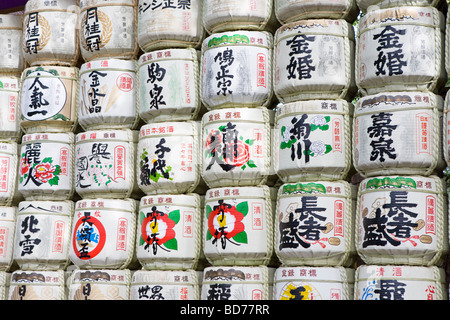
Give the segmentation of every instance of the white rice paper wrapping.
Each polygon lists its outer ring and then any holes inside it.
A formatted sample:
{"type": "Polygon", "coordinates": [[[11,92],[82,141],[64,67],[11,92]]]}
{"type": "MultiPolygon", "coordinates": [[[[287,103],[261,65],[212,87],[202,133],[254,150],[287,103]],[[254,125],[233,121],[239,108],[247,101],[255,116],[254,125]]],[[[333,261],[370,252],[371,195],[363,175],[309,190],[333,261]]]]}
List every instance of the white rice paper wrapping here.
{"type": "MultiPolygon", "coordinates": [[[[13,257],[15,229],[16,227],[16,217],[17,207],[8,206],[0,206],[0,273],[9,271],[14,264],[13,257]]],[[[0,293],[0,301],[2,296],[0,293]]]]}
{"type": "Polygon", "coordinates": [[[140,47],[144,52],[148,52],[165,48],[191,47],[195,48],[200,46],[205,33],[202,22],[203,0],[192,0],[188,2],[177,4],[173,1],[168,2],[158,1],[139,0],[138,9],[138,43],[140,47]]]}
{"type": "Polygon", "coordinates": [[[439,173],[445,167],[442,138],[442,114],[444,103],[442,97],[429,92],[384,92],[374,95],[370,95],[360,98],[356,104],[353,129],[353,164],[355,168],[363,177],[393,174],[414,174],[427,176],[434,173],[439,173]]]}
{"type": "Polygon", "coordinates": [[[212,34],[203,41],[201,49],[201,81],[200,94],[203,104],[209,109],[214,109],[230,107],[251,107],[268,106],[272,101],[272,62],[273,36],[268,32],[238,30],[212,34]]]}
{"type": "Polygon", "coordinates": [[[187,194],[160,194],[152,196],[145,196],[141,198],[139,207],[137,231],[136,234],[136,255],[143,269],[150,270],[156,269],[163,270],[177,270],[196,269],[203,264],[202,242],[201,238],[202,230],[202,201],[199,195],[194,193],[187,194]]]}
{"type": "Polygon", "coordinates": [[[22,132],[20,126],[20,116],[21,114],[19,101],[20,91],[20,77],[16,76],[8,76],[0,76],[0,105],[2,106],[0,109],[0,140],[9,140],[17,142],[20,138],[22,132]]]}
{"type": "Polygon", "coordinates": [[[358,4],[359,9],[365,13],[368,11],[380,9],[397,7],[414,6],[435,7],[444,12],[447,8],[447,2],[444,0],[356,0],[357,6],[358,4]]]}
{"type": "Polygon", "coordinates": [[[31,271],[17,270],[13,272],[10,277],[8,300],[65,300],[65,282],[64,271],[61,269],[54,271],[31,271]]]}
{"type": "Polygon", "coordinates": [[[442,135],[443,139],[443,154],[445,162],[446,162],[447,166],[450,166],[450,112],[449,114],[450,106],[450,93],[447,93],[445,97],[444,106],[442,135]]]}
{"type": "Polygon", "coordinates": [[[18,155],[19,145],[15,142],[4,142],[0,141],[0,206],[9,206],[16,203],[22,196],[18,193],[18,173],[17,171],[19,166],[18,155]]]}
{"type": "Polygon", "coordinates": [[[6,300],[8,299],[8,295],[9,285],[10,281],[11,273],[6,272],[4,271],[0,271],[0,301],[2,300],[6,300]]]}
{"type": "Polygon", "coordinates": [[[139,59],[139,85],[137,93],[138,97],[139,115],[146,123],[155,122],[189,120],[196,120],[201,104],[199,93],[199,64],[199,52],[192,48],[179,48],[177,49],[170,49],[153,51],[143,54],[139,59]]]}
{"type": "Polygon", "coordinates": [[[426,177],[420,176],[382,176],[364,179],[359,186],[356,211],[355,232],[355,243],[358,256],[367,264],[395,264],[432,266],[433,265],[440,266],[445,259],[448,248],[447,200],[443,183],[441,179],[435,176],[426,177]]]}
{"type": "Polygon", "coordinates": [[[362,265],[356,269],[355,278],[355,283],[354,300],[437,300],[447,300],[447,290],[444,270],[435,266],[430,267],[414,266],[370,265],[362,265]]]}
{"type": "Polygon", "coordinates": [[[354,273],[353,269],[341,267],[313,267],[297,266],[287,267],[283,266],[276,269],[274,277],[274,289],[273,300],[353,300],[354,273]]]}
{"type": "Polygon", "coordinates": [[[56,65],[73,66],[77,63],[80,53],[78,34],[79,5],[77,0],[57,0],[53,1],[41,0],[31,0],[26,3],[24,12],[23,25],[22,49],[24,58],[30,66],[45,65],[56,65]]]}
{"type": "Polygon", "coordinates": [[[138,270],[133,273],[130,289],[131,288],[130,300],[199,300],[200,293],[199,286],[199,280],[196,271],[192,270],[163,271],[151,270],[138,270]]]}
{"type": "Polygon", "coordinates": [[[138,85],[136,71],[138,63],[134,60],[109,59],[105,60],[96,60],[82,64],[80,68],[79,93],[79,99],[77,107],[79,122],[84,131],[98,129],[129,129],[135,128],[139,120],[136,95],[138,91],[138,85]]]}
{"type": "Polygon", "coordinates": [[[137,38],[137,27],[138,23],[137,10],[137,6],[138,0],[121,0],[117,1],[99,0],[80,0],[80,20],[81,26],[79,34],[79,39],[81,54],[85,61],[90,61],[96,59],[112,58],[121,59],[135,59],[139,49],[137,38]]]}
{"type": "Polygon", "coordinates": [[[396,8],[373,10],[364,15],[359,22],[357,35],[359,42],[356,51],[356,83],[363,95],[389,91],[430,91],[435,92],[439,91],[446,81],[445,64],[445,42],[445,16],[434,7],[398,7],[396,8]]]}
{"type": "Polygon", "coordinates": [[[24,67],[24,61],[22,50],[22,44],[23,14],[0,14],[0,55],[2,58],[0,62],[0,72],[5,73],[20,74],[24,67]]]}
{"type": "Polygon", "coordinates": [[[71,226],[74,207],[74,203],[68,200],[66,201],[23,201],[19,203],[16,216],[16,227],[14,244],[14,259],[22,270],[53,270],[64,269],[70,264],[69,255],[69,250],[71,226]]]}

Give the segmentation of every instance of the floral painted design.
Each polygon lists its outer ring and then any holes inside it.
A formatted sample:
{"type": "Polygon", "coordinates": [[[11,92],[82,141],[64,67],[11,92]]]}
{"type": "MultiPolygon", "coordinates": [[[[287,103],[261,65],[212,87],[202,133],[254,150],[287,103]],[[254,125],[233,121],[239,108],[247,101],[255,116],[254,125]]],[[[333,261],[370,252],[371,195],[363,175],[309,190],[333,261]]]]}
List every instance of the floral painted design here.
{"type": "Polygon", "coordinates": [[[48,183],[50,186],[57,185],[59,181],[60,167],[59,165],[54,165],[51,157],[44,158],[41,162],[31,162],[27,160],[26,153],[23,153],[21,158],[20,175],[19,180],[21,184],[26,185],[31,181],[37,186],[48,183]]]}

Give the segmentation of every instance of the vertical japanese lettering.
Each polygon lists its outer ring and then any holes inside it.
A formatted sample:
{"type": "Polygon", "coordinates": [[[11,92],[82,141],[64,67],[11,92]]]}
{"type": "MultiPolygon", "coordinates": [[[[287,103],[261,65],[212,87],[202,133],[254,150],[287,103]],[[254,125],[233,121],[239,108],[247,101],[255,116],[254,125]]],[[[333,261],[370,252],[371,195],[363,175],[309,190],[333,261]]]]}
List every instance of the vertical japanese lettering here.
{"type": "Polygon", "coordinates": [[[400,36],[404,36],[406,33],[406,29],[399,30],[388,24],[380,33],[373,36],[373,40],[377,40],[379,45],[377,48],[378,53],[378,57],[374,64],[376,68],[376,75],[386,75],[386,68],[389,76],[398,75],[403,74],[403,67],[408,65],[404,59],[404,55],[402,49],[403,45],[400,41],[400,36]]]}

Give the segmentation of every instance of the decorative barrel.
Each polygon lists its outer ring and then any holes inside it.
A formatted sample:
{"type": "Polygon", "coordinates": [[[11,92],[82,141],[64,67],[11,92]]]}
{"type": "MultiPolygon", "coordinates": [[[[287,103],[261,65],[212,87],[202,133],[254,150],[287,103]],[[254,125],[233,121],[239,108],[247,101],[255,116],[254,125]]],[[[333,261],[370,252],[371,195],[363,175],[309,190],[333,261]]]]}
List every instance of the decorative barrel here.
{"type": "Polygon", "coordinates": [[[215,33],[224,31],[244,29],[245,30],[263,30],[272,27],[275,23],[275,19],[273,13],[273,0],[260,0],[256,1],[250,0],[204,0],[203,21],[205,29],[210,33],[215,33]]]}
{"type": "Polygon", "coordinates": [[[64,271],[61,269],[54,271],[31,271],[17,270],[13,272],[10,277],[8,300],[65,300],[65,282],[64,271]]]}
{"type": "Polygon", "coordinates": [[[199,300],[199,284],[197,272],[193,270],[162,271],[152,270],[138,270],[133,273],[130,288],[131,286],[131,291],[130,300],[199,300]]]}
{"type": "Polygon", "coordinates": [[[199,171],[200,159],[199,135],[200,123],[193,121],[186,121],[184,122],[171,122],[153,123],[142,126],[140,130],[137,152],[137,162],[136,166],[138,183],[139,188],[146,194],[167,193],[179,194],[193,192],[200,182],[200,169],[199,171]]]}
{"type": "Polygon", "coordinates": [[[344,19],[351,23],[355,20],[359,12],[357,5],[355,0],[339,0],[335,1],[313,0],[274,0],[275,9],[274,7],[276,16],[280,23],[285,24],[299,20],[324,18],[335,19],[344,19]]]}
{"type": "Polygon", "coordinates": [[[138,132],[128,129],[123,130],[92,130],[79,133],[76,135],[75,148],[75,190],[83,199],[100,197],[107,198],[127,198],[139,194],[139,189],[136,182],[135,165],[136,148],[138,139],[138,132]]]}
{"type": "Polygon", "coordinates": [[[85,61],[90,61],[96,59],[114,58],[121,59],[135,59],[139,49],[137,38],[137,4],[138,0],[121,0],[112,2],[107,0],[80,0],[80,10],[81,32],[79,32],[79,39],[81,54],[85,61]]]}
{"type": "Polygon", "coordinates": [[[293,182],[309,180],[334,180],[345,179],[351,170],[351,158],[352,120],[353,108],[352,104],[344,100],[310,100],[308,101],[298,101],[279,105],[276,112],[274,138],[274,165],[275,171],[283,182],[293,182]]]}
{"type": "Polygon", "coordinates": [[[356,104],[354,120],[353,166],[363,177],[394,174],[414,174],[427,176],[440,171],[445,167],[443,152],[442,135],[442,113],[444,104],[442,97],[429,92],[385,92],[374,95],[370,95],[360,98],[356,104]]]}
{"type": "Polygon", "coordinates": [[[4,271],[0,271],[0,300],[7,300],[8,298],[8,293],[10,281],[11,273],[6,272],[4,271]]]}
{"type": "Polygon", "coordinates": [[[155,269],[179,270],[194,269],[202,265],[201,228],[202,218],[201,197],[197,194],[191,193],[189,194],[160,194],[152,196],[145,196],[141,198],[139,208],[139,221],[137,226],[136,239],[136,252],[137,258],[144,269],[150,270],[155,269]]]}
{"type": "Polygon", "coordinates": [[[72,225],[72,232],[69,256],[73,264],[82,269],[124,269],[133,264],[135,259],[134,250],[136,226],[136,215],[137,201],[132,199],[108,199],[96,198],[98,199],[80,200],[76,202],[72,225]]]}
{"type": "Polygon", "coordinates": [[[22,144],[20,150],[20,160],[18,176],[19,181],[18,186],[18,190],[26,200],[67,200],[71,198],[75,190],[74,185],[74,133],[33,133],[22,136],[22,144]]]}
{"type": "Polygon", "coordinates": [[[274,277],[274,300],[353,300],[354,274],[355,274],[353,269],[341,267],[313,267],[299,266],[287,267],[283,266],[276,269],[274,277]]]}
{"type": "Polygon", "coordinates": [[[23,14],[0,14],[0,54],[2,58],[0,62],[0,72],[3,74],[7,73],[20,74],[24,67],[24,60],[22,50],[22,42],[23,14]]]}
{"type": "Polygon", "coordinates": [[[199,67],[198,54],[196,50],[192,48],[181,48],[177,49],[168,49],[149,52],[142,55],[139,60],[139,114],[141,119],[148,123],[155,122],[186,120],[196,120],[198,114],[201,106],[199,94],[199,67]]]}
{"type": "Polygon", "coordinates": [[[444,106],[442,137],[443,137],[443,153],[444,159],[448,167],[449,165],[450,167],[450,112],[450,93],[447,93],[445,97],[444,106]]]}
{"type": "Polygon", "coordinates": [[[228,267],[216,266],[204,268],[200,299],[203,300],[268,300],[269,296],[269,274],[268,267],[262,266],[230,266],[228,267]]]}
{"type": "Polygon", "coordinates": [[[268,106],[272,99],[272,60],[273,36],[267,32],[238,30],[212,34],[203,41],[201,49],[201,81],[200,94],[203,104],[209,109],[214,109],[230,107],[251,107],[268,106]]]}
{"type": "Polygon", "coordinates": [[[283,184],[278,190],[277,213],[276,221],[275,252],[282,263],[286,266],[306,265],[313,266],[339,266],[350,267],[355,260],[356,254],[354,243],[354,200],[356,196],[356,190],[352,190],[352,186],[347,181],[317,181],[313,182],[283,184]]]}
{"type": "Polygon", "coordinates": [[[23,25],[23,42],[22,47],[23,55],[27,63],[32,66],[43,65],[57,65],[72,66],[76,64],[80,53],[78,36],[79,28],[78,30],[79,9],[78,0],[57,0],[53,1],[41,0],[31,0],[26,3],[24,12],[23,25]]]}
{"type": "Polygon", "coordinates": [[[85,270],[75,269],[68,279],[67,283],[68,289],[68,295],[67,300],[129,300],[130,290],[131,273],[129,269],[119,270],[110,270],[106,269],[90,270],[85,270]]]}
{"type": "Polygon", "coordinates": [[[203,0],[180,1],[177,5],[172,1],[166,2],[139,0],[138,15],[138,43],[141,49],[145,52],[166,48],[189,47],[197,47],[200,45],[204,35],[202,20],[203,0]]]}
{"type": "Polygon", "coordinates": [[[356,49],[356,82],[362,94],[374,94],[386,91],[438,91],[445,84],[446,80],[444,57],[444,40],[445,18],[443,13],[432,7],[423,7],[406,6],[395,8],[372,10],[362,17],[358,26],[358,33],[359,43],[356,49]]]}
{"type": "Polygon", "coordinates": [[[368,264],[397,264],[430,266],[435,265],[440,266],[444,261],[448,247],[447,216],[447,201],[444,194],[444,186],[442,180],[435,176],[426,177],[420,176],[381,176],[363,180],[359,186],[356,213],[356,246],[357,252],[361,259],[368,264]]]}
{"type": "Polygon", "coordinates": [[[356,0],[356,3],[363,13],[374,9],[385,8],[399,7],[408,6],[414,6],[435,7],[442,11],[446,11],[447,5],[445,0],[356,0]]]}
{"type": "Polygon", "coordinates": [[[18,152],[19,148],[17,142],[4,142],[0,141],[0,206],[9,206],[16,202],[22,196],[18,192],[18,183],[17,179],[18,175],[18,152]]]}
{"type": "Polygon", "coordinates": [[[64,269],[70,264],[69,255],[69,250],[71,225],[74,208],[74,203],[68,200],[66,201],[23,201],[19,203],[16,218],[16,224],[14,254],[14,259],[22,270],[53,270],[64,269]]]}
{"type": "Polygon", "coordinates": [[[132,60],[106,59],[108,60],[98,60],[87,62],[81,65],[80,70],[78,110],[79,123],[84,130],[111,129],[131,129],[135,127],[139,119],[138,114],[136,96],[138,86],[136,76],[136,61],[132,60]]]}
{"type": "MultiPolygon", "coordinates": [[[[16,216],[17,208],[15,207],[0,206],[0,273],[9,271],[14,264],[13,256],[14,244],[14,240],[16,225],[16,216]]],[[[0,300],[4,300],[1,295],[0,293],[0,300]]]]}
{"type": "Polygon", "coordinates": [[[19,96],[20,86],[20,78],[15,76],[0,76],[0,105],[2,106],[0,109],[0,140],[7,140],[18,141],[21,135],[20,120],[19,96]]]}
{"type": "Polygon", "coordinates": [[[229,108],[209,111],[202,116],[202,176],[208,187],[242,186],[266,184],[271,170],[272,157],[271,152],[271,135],[270,116],[268,110],[264,107],[257,108],[229,108]]]}
{"type": "Polygon", "coordinates": [[[258,187],[232,187],[209,189],[205,196],[205,214],[203,222],[203,251],[206,258],[212,265],[268,265],[272,260],[274,251],[273,246],[274,231],[273,222],[273,214],[269,187],[265,186],[258,187]]]}
{"type": "Polygon", "coordinates": [[[353,26],[345,20],[339,19],[312,19],[297,21],[284,25],[277,30],[274,37],[274,93],[282,103],[301,100],[322,99],[352,99],[356,91],[354,72],[354,52],[355,40],[353,26]]]}
{"type": "Polygon", "coordinates": [[[26,68],[22,73],[21,82],[21,96],[20,100],[21,116],[20,125],[25,133],[46,132],[69,132],[74,131],[78,122],[76,108],[78,97],[79,73],[79,69],[75,67],[43,66],[26,68]]]}
{"type": "Polygon", "coordinates": [[[396,266],[388,265],[384,266],[374,265],[362,265],[356,269],[354,300],[446,300],[447,296],[445,274],[444,270],[435,266],[431,267],[409,266],[396,266]]]}

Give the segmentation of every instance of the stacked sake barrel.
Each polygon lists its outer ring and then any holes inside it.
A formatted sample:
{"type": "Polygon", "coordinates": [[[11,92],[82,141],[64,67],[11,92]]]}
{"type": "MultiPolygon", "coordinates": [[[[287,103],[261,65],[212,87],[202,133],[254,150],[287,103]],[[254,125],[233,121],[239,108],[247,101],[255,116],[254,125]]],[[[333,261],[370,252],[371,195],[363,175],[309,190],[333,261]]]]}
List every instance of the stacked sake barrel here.
{"type": "Polygon", "coordinates": [[[355,299],[399,300],[446,299],[445,275],[442,267],[448,250],[447,205],[445,185],[440,177],[445,165],[443,154],[442,125],[444,102],[440,94],[447,78],[444,66],[444,37],[445,21],[444,14],[433,6],[441,6],[443,1],[430,2],[426,1],[385,1],[374,3],[370,1],[361,1],[361,8],[365,13],[358,25],[358,46],[356,50],[356,82],[362,95],[356,104],[353,131],[353,164],[363,179],[359,185],[356,211],[355,244],[359,256],[364,263],[357,268],[355,279],[355,299]]]}
{"type": "Polygon", "coordinates": [[[275,171],[283,183],[278,191],[275,221],[275,251],[282,264],[276,271],[274,279],[274,299],[281,300],[297,299],[306,300],[326,299],[347,300],[353,298],[354,263],[356,255],[353,242],[355,193],[354,187],[349,181],[352,173],[351,156],[351,130],[353,107],[351,102],[356,92],[354,73],[354,55],[355,41],[352,23],[356,18],[358,11],[355,1],[279,1],[275,2],[276,16],[282,24],[274,34],[274,92],[279,101],[276,111],[273,150],[273,155],[275,171]]]}
{"type": "Polygon", "coordinates": [[[273,266],[277,264],[273,249],[273,212],[276,189],[272,186],[277,181],[272,166],[271,137],[274,115],[272,108],[273,101],[272,72],[273,30],[277,26],[272,1],[230,1],[204,0],[203,23],[208,33],[201,46],[201,70],[200,97],[207,110],[202,116],[201,127],[201,174],[208,187],[206,191],[203,218],[203,252],[210,265],[204,269],[201,300],[228,299],[266,300],[271,298],[269,287],[274,271],[273,266]]]}

